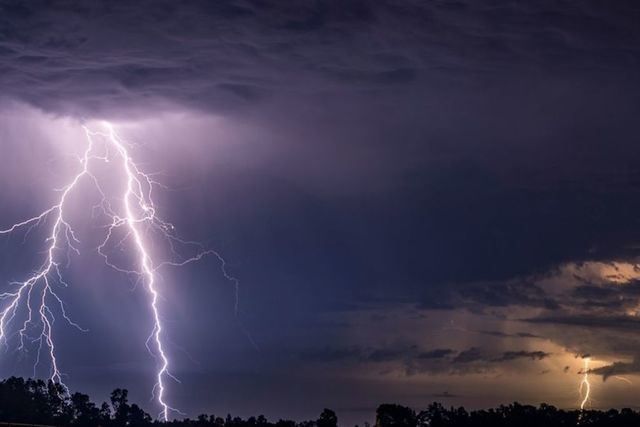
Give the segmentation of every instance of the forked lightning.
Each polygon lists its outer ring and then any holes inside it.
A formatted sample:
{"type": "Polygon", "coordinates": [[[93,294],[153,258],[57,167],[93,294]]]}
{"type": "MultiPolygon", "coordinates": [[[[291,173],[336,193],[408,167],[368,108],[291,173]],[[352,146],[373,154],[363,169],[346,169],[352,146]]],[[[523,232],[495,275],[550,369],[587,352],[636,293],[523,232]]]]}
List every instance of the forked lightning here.
{"type": "Polygon", "coordinates": [[[205,249],[196,242],[184,241],[175,236],[173,225],[158,218],[152,196],[152,192],[157,183],[140,169],[130,155],[127,144],[121,139],[111,124],[104,122],[104,131],[93,131],[84,126],[87,146],[80,160],[80,170],[61,191],[57,203],[39,214],[0,231],[0,235],[9,235],[15,232],[25,232],[25,239],[33,229],[50,225],[50,232],[47,236],[45,257],[41,267],[23,281],[10,283],[11,289],[0,294],[0,301],[4,303],[0,309],[0,341],[8,344],[9,332],[20,310],[25,310],[24,319],[17,329],[20,350],[30,343],[35,343],[38,347],[36,366],[40,361],[40,355],[45,348],[51,362],[50,380],[65,387],[56,354],[56,347],[53,334],[54,311],[58,312],[73,327],[85,331],[68,316],[64,303],[56,291],[56,286],[68,286],[64,280],[61,267],[68,259],[70,251],[79,254],[79,238],[70,223],[67,199],[79,186],[82,181],[87,180],[94,185],[101,199],[96,207],[108,220],[105,236],[97,250],[109,266],[122,273],[135,275],[145,286],[153,323],[153,329],[146,343],[147,348],[158,359],[158,368],[153,392],[161,408],[161,418],[169,421],[170,411],[177,411],[168,404],[166,398],[166,378],[173,378],[169,371],[170,362],[163,339],[164,330],[158,304],[160,296],[157,286],[157,269],[165,265],[182,266],[201,259],[207,255],[213,255],[220,260],[224,277],[233,282],[237,290],[238,281],[227,273],[224,261],[217,252],[205,249]],[[125,185],[115,204],[102,189],[98,175],[92,172],[92,165],[97,162],[110,163],[110,168],[125,185]],[[149,230],[158,232],[176,258],[157,263],[153,262],[147,240],[149,230]],[[131,243],[136,253],[136,268],[120,266],[110,260],[108,254],[109,245],[122,246],[126,242],[131,243]],[[178,254],[177,245],[194,247],[196,254],[182,259],[178,254]],[[125,236],[114,242],[117,232],[121,230],[125,236]]]}

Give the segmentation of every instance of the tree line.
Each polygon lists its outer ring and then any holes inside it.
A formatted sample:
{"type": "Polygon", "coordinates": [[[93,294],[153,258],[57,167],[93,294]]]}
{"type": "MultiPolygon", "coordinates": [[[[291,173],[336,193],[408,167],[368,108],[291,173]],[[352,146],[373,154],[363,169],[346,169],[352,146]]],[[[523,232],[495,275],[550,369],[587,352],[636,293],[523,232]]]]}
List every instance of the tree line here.
{"type": "Polygon", "coordinates": [[[640,426],[640,413],[627,408],[621,410],[611,409],[605,411],[595,410],[563,410],[544,403],[538,406],[523,405],[516,402],[508,405],[501,405],[496,408],[469,411],[462,407],[445,407],[439,403],[432,403],[424,410],[417,412],[410,408],[394,404],[384,404],[379,406],[376,412],[376,427],[584,427],[625,427],[640,426]]]}
{"type": "Polygon", "coordinates": [[[0,424],[20,424],[48,426],[111,427],[261,427],[337,427],[337,418],[336,413],[326,408],[317,420],[300,422],[285,420],[270,422],[264,416],[252,417],[245,419],[228,415],[224,418],[213,415],[200,415],[195,419],[185,419],[166,422],[155,420],[138,405],[129,402],[127,389],[115,389],[110,396],[110,402],[97,405],[91,401],[89,396],[80,392],[69,393],[62,385],[47,381],[13,377],[0,381],[0,424]]]}
{"type": "MultiPolygon", "coordinates": [[[[135,403],[129,403],[127,389],[116,389],[111,393],[110,401],[97,406],[85,393],[68,393],[61,385],[39,380],[12,377],[0,382],[0,423],[17,423],[56,426],[111,427],[337,427],[338,419],[334,411],[324,408],[318,419],[299,422],[288,420],[269,421],[262,415],[245,419],[228,415],[224,417],[203,414],[194,419],[185,419],[166,422],[155,420],[135,403]]],[[[424,410],[416,411],[408,407],[395,404],[382,404],[377,408],[375,426],[380,427],[574,427],[640,427],[640,412],[629,409],[600,411],[596,410],[563,410],[544,403],[537,407],[515,403],[491,409],[467,411],[464,407],[445,407],[439,403],[433,403],[424,410]]],[[[364,423],[364,427],[370,427],[369,423],[364,423]]]]}

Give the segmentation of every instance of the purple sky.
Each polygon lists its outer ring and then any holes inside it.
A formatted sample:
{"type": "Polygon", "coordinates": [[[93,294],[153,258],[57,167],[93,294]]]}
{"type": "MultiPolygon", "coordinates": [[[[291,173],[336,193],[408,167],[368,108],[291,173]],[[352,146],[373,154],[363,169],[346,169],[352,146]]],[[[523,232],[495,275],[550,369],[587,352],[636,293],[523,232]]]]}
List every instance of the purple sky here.
{"type": "MultiPolygon", "coordinates": [[[[235,316],[233,286],[225,280],[216,259],[162,272],[162,308],[174,371],[183,383],[171,384],[169,396],[184,412],[313,418],[325,407],[334,408],[344,423],[371,421],[377,404],[391,401],[422,408],[432,401],[478,407],[514,401],[577,407],[582,354],[592,356],[594,407],[639,406],[640,343],[639,218],[640,10],[634,1],[611,2],[377,1],[104,1],[0,1],[0,228],[46,209],[78,167],[73,158],[84,145],[82,125],[109,119],[132,144],[132,154],[146,171],[159,173],[158,207],[186,239],[195,239],[225,255],[229,271],[240,279],[240,312],[235,316]]],[[[85,248],[66,271],[70,287],[61,291],[75,320],[91,330],[85,335],[60,323],[54,327],[67,383],[101,401],[114,387],[129,387],[133,399],[155,414],[158,407],[148,399],[155,367],[143,344],[151,326],[142,291],[125,277],[105,268],[91,248],[99,233],[79,196],[76,219],[83,231],[85,248]]],[[[21,235],[0,239],[0,280],[19,280],[41,263],[42,237],[37,232],[23,244],[21,235]]],[[[35,352],[17,353],[11,344],[0,359],[0,376],[31,375],[35,352]]]]}

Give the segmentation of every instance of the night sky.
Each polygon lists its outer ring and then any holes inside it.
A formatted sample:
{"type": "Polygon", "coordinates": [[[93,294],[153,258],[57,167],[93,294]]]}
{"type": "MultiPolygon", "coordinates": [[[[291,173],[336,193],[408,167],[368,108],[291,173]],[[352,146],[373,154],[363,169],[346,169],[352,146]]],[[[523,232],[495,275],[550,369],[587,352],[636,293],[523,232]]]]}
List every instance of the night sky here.
{"type": "MultiPolygon", "coordinates": [[[[107,119],[130,144],[133,158],[162,184],[155,194],[158,209],[186,240],[196,240],[224,256],[227,271],[240,280],[238,313],[235,309],[234,285],[224,277],[220,262],[213,256],[184,267],[160,269],[161,308],[172,372],[182,383],[169,382],[168,395],[173,405],[192,417],[202,413],[314,419],[324,407],[333,408],[345,424],[372,421],[376,405],[389,401],[421,408],[433,401],[475,408],[517,401],[576,408],[584,356],[591,356],[593,408],[640,407],[640,214],[640,5],[633,1],[355,0],[35,1],[0,1],[0,229],[37,214],[51,205],[78,168],[77,156],[85,146],[83,124],[94,128],[107,119]]],[[[89,332],[83,333],[59,320],[54,327],[60,366],[67,384],[101,402],[116,387],[128,387],[131,398],[155,415],[159,409],[150,396],[157,364],[143,344],[152,327],[143,285],[106,267],[94,249],[103,225],[91,221],[91,210],[80,196],[70,201],[82,244],[64,271],[69,287],[60,289],[70,316],[89,332]]],[[[0,277],[4,291],[42,264],[45,230],[0,237],[0,277]]],[[[14,335],[0,354],[0,376],[33,376],[37,345],[17,352],[14,335]]],[[[34,371],[39,378],[49,375],[45,356],[34,371]]]]}

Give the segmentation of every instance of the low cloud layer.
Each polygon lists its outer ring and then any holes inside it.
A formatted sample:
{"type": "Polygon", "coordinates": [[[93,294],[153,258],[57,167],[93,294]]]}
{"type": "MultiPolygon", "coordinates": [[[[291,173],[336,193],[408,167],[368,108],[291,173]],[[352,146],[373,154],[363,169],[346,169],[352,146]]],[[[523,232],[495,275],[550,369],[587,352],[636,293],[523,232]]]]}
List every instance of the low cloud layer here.
{"type": "Polygon", "coordinates": [[[394,369],[398,369],[406,375],[411,376],[421,374],[451,374],[462,375],[474,372],[489,372],[499,370],[504,367],[505,363],[521,361],[539,361],[551,357],[551,353],[539,350],[510,350],[497,354],[489,349],[475,347],[459,350],[449,348],[421,349],[417,345],[405,346],[397,344],[386,348],[381,348],[341,347],[306,350],[299,355],[298,360],[305,362],[328,364],[372,365],[373,369],[380,369],[380,365],[387,365],[394,369]]]}

